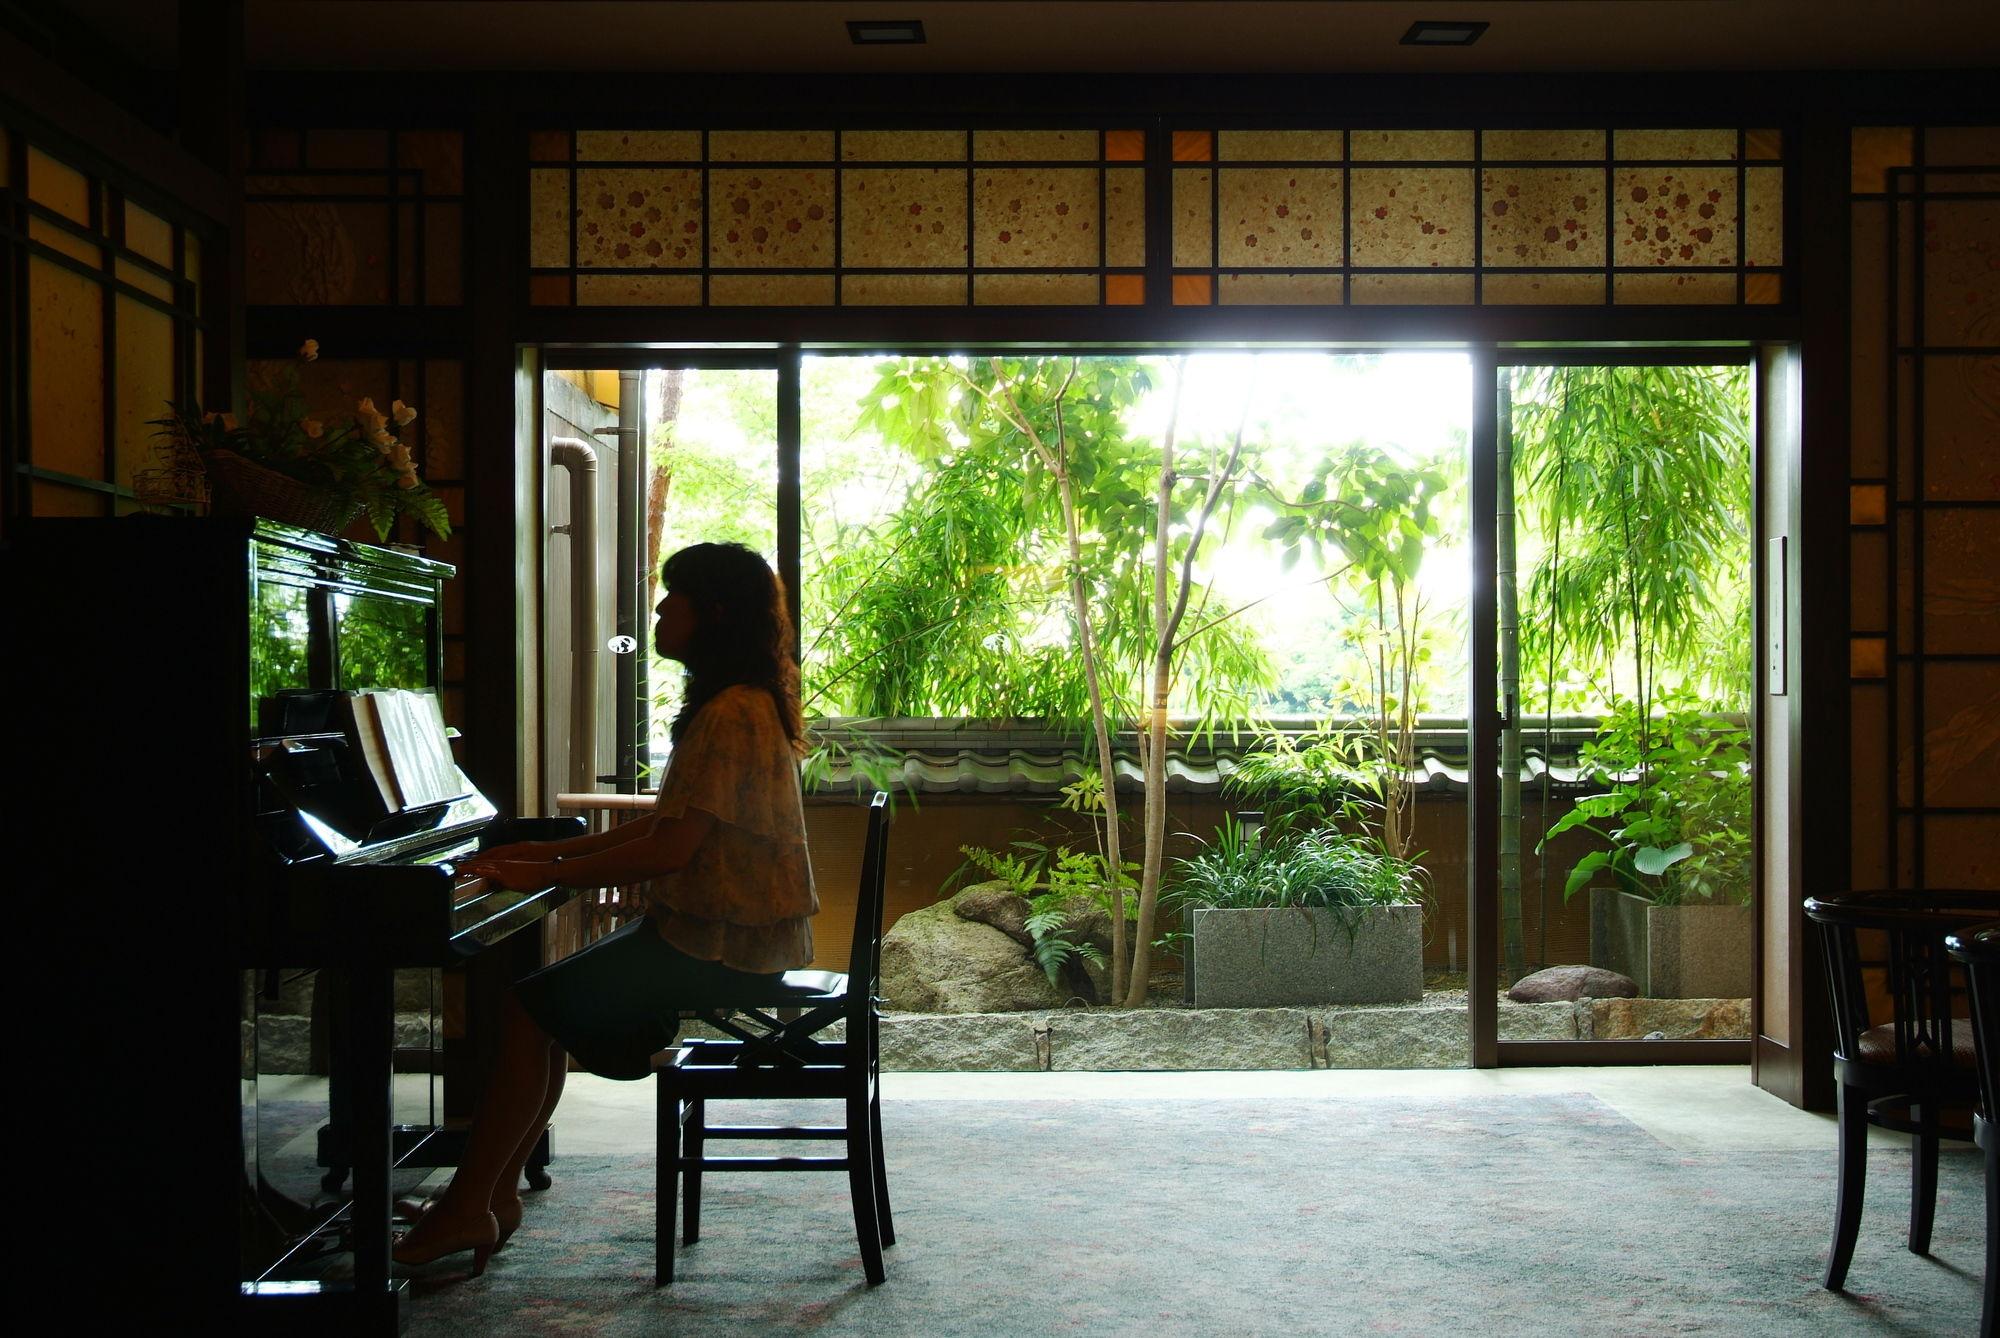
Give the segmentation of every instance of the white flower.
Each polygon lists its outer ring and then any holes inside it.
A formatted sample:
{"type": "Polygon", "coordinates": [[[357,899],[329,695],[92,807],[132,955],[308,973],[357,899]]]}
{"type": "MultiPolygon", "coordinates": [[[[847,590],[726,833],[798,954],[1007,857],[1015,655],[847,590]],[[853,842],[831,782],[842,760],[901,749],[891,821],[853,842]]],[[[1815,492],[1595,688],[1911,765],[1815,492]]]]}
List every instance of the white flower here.
{"type": "Polygon", "coordinates": [[[419,482],[415,474],[411,473],[399,475],[396,483],[399,488],[407,490],[417,487],[419,482]]]}
{"type": "Polygon", "coordinates": [[[376,409],[371,397],[362,399],[357,403],[356,412],[357,419],[365,431],[370,434],[373,441],[373,434],[381,432],[387,426],[388,418],[376,409]]]}
{"type": "Polygon", "coordinates": [[[401,442],[395,442],[388,452],[388,456],[392,467],[398,473],[406,474],[414,472],[414,465],[408,449],[401,442]]]}
{"type": "Polygon", "coordinates": [[[298,351],[299,356],[302,360],[310,362],[317,359],[319,348],[318,340],[307,338],[298,351]]]}
{"type": "Polygon", "coordinates": [[[368,439],[376,448],[380,454],[387,456],[391,450],[400,444],[395,437],[378,427],[368,431],[368,439]]]}
{"type": "Polygon", "coordinates": [[[300,421],[300,428],[308,438],[317,440],[322,436],[324,425],[318,420],[307,418],[300,421]]]}
{"type": "Polygon", "coordinates": [[[220,415],[220,421],[225,430],[233,432],[237,430],[238,426],[237,421],[232,413],[225,412],[220,415]]]}
{"type": "Polygon", "coordinates": [[[391,413],[395,423],[399,427],[406,426],[416,418],[418,412],[399,399],[394,401],[391,413]]]}

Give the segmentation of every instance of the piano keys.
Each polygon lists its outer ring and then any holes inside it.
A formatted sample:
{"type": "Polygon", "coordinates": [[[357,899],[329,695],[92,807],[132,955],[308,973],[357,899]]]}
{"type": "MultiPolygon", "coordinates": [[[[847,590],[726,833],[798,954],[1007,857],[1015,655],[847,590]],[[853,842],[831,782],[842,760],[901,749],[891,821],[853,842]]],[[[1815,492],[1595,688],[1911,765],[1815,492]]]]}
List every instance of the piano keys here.
{"type": "MultiPolygon", "coordinates": [[[[69,1099],[65,1140],[90,1160],[92,1197],[113,1205],[113,1218],[79,1217],[76,1240],[118,1241],[117,1204],[167,1202],[105,1259],[71,1256],[73,1304],[192,1329],[397,1332],[406,1288],[388,1275],[391,1170],[454,1164],[457,1131],[424,1123],[392,1129],[394,981],[398,967],[458,967],[473,1020],[512,980],[541,963],[540,922],[571,895],[562,888],[508,891],[456,873],[455,863],[479,848],[581,833],[580,819],[507,817],[468,780],[453,801],[394,809],[374,781],[340,709],[343,695],[377,689],[436,691],[442,681],[444,563],[272,523],[140,516],[113,520],[30,520],[1,551],[15,777],[49,799],[29,806],[40,857],[26,883],[53,927],[13,975],[18,1009],[53,1012],[68,1021],[38,1078],[69,1099]],[[333,1118],[318,1138],[329,1186],[353,1180],[344,1213],[312,1212],[306,1226],[333,1223],[353,1248],[352,1280],[315,1280],[302,1239],[273,1239],[259,1197],[257,1028],[243,1001],[276,968],[321,971],[330,983],[333,1118]]],[[[492,1040],[477,1030],[443,1050],[445,1115],[468,1113],[492,1040]]]]}

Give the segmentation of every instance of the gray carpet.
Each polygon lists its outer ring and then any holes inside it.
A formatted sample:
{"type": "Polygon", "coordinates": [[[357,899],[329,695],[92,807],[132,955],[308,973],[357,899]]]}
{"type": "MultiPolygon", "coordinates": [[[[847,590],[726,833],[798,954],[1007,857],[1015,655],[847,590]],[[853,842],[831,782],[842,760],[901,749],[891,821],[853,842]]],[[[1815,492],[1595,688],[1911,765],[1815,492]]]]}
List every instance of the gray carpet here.
{"type": "MultiPolygon", "coordinates": [[[[526,1225],[479,1280],[437,1271],[416,1280],[410,1335],[738,1333],[911,1335],[1112,1334],[1972,1334],[1983,1262],[1983,1185],[1975,1156],[1946,1145],[1932,1258],[1910,1256],[1901,1241],[1908,1200],[1908,1154],[1886,1149],[1871,1157],[1868,1209],[1846,1297],[1817,1285],[1831,1221],[1833,1154],[1693,1155],[1672,1150],[1591,1096],[1564,1093],[1476,1100],[898,1101],[884,1107],[898,1244],[887,1253],[888,1282],[870,1291],[862,1281],[842,1175],[710,1176],[701,1242],[681,1255],[679,1281],[666,1291],[652,1288],[653,1159],[561,1159],[552,1190],[530,1197],[526,1225]]],[[[741,1107],[722,1118],[742,1121],[782,1113],[741,1107]]]]}

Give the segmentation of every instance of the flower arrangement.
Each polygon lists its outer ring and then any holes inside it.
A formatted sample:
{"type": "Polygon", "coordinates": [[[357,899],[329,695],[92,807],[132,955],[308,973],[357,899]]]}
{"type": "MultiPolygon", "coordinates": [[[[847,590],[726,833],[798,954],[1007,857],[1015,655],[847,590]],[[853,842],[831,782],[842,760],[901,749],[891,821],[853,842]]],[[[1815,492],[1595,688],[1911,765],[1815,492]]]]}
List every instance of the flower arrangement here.
{"type": "MultiPolygon", "coordinates": [[[[387,540],[399,516],[410,515],[440,539],[451,533],[444,503],[420,480],[409,449],[394,433],[414,421],[418,411],[397,399],[385,414],[368,397],[357,401],[351,423],[328,423],[309,417],[296,365],[292,365],[250,389],[245,417],[168,404],[168,415],[152,422],[173,449],[195,451],[222,493],[234,493],[252,509],[270,513],[262,498],[273,494],[265,482],[275,474],[282,490],[312,497],[326,523],[310,522],[317,528],[340,529],[364,510],[379,539],[387,540]]],[[[320,350],[316,340],[307,339],[299,350],[299,362],[315,361],[320,350]]]]}

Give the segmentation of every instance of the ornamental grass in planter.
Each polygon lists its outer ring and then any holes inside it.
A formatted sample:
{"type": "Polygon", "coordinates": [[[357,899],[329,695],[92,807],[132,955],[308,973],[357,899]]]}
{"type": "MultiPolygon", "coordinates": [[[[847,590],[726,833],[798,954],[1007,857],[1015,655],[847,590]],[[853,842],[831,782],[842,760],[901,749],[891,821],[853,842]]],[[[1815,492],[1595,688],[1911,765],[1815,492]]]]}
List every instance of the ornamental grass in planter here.
{"type": "Polygon", "coordinates": [[[1327,828],[1264,843],[1227,820],[1213,841],[1195,856],[1177,861],[1167,903],[1179,913],[1184,932],[1176,938],[1186,961],[1189,1000],[1195,1007],[1245,1007],[1327,1003],[1404,1002],[1421,999],[1424,872],[1415,862],[1387,853],[1375,839],[1327,828]]]}

